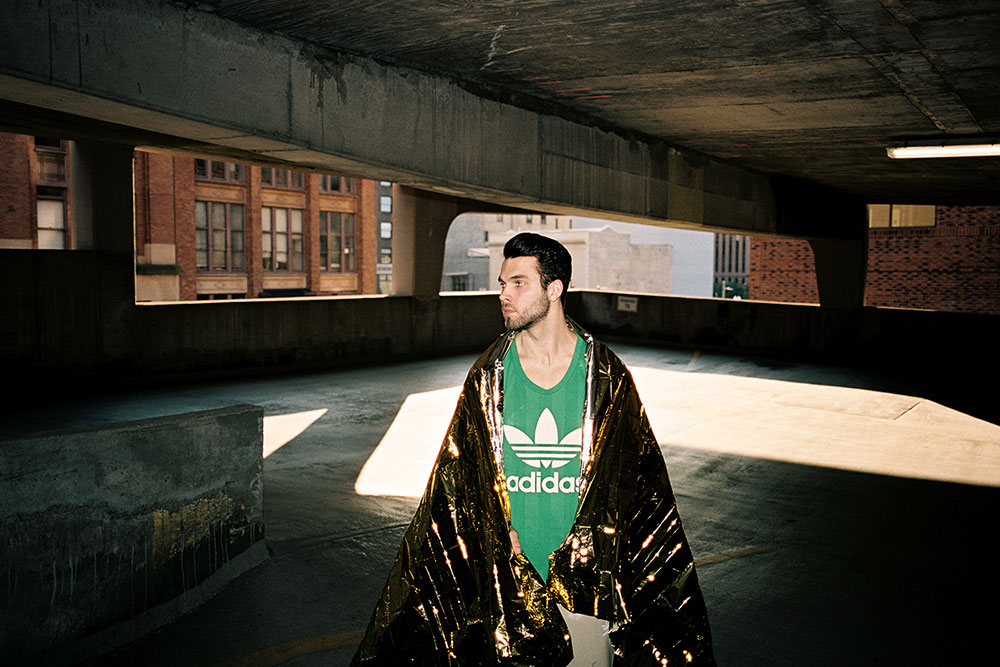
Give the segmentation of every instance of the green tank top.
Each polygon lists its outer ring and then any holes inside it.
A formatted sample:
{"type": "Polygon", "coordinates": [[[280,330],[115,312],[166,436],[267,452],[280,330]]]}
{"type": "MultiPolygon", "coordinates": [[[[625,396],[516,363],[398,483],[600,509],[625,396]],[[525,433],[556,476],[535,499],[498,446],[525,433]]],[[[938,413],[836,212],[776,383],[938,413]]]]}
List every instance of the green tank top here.
{"type": "Polygon", "coordinates": [[[544,389],[530,381],[522,369],[515,344],[511,346],[504,359],[503,440],[505,473],[510,500],[512,526],[517,532],[522,550],[544,579],[548,577],[549,556],[561,543],[572,526],[578,506],[586,368],[583,340],[578,336],[573,358],[564,376],[555,387],[544,389]]]}

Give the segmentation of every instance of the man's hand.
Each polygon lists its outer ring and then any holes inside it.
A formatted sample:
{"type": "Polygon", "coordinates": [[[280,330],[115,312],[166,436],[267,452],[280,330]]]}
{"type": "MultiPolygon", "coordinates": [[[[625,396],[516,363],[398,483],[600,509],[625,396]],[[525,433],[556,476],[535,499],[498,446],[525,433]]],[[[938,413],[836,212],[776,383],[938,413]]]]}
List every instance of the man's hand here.
{"type": "Polygon", "coordinates": [[[509,533],[514,553],[517,554],[521,554],[522,552],[517,532],[512,528],[509,533]]]}

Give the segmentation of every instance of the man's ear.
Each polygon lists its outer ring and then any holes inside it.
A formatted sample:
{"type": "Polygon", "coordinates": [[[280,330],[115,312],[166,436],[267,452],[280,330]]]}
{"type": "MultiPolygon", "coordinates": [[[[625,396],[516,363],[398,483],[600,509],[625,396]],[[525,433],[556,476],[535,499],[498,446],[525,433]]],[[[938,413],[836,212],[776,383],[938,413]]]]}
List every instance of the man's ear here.
{"type": "Polygon", "coordinates": [[[549,284],[547,288],[546,288],[549,300],[554,302],[559,300],[564,290],[564,286],[561,279],[554,279],[549,284]]]}

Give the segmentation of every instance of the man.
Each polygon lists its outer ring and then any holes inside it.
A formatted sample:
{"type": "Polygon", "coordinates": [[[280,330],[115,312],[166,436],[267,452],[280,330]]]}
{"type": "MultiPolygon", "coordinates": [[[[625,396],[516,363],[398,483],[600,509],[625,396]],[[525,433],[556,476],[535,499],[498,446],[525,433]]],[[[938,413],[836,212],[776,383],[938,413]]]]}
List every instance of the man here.
{"type": "Polygon", "coordinates": [[[627,369],[613,353],[566,317],[563,308],[571,273],[570,255],[558,241],[526,232],[507,241],[500,276],[501,308],[507,330],[472,366],[430,479],[353,664],[358,665],[610,665],[610,649],[625,665],[714,665],[707,616],[661,454],[627,369]]]}

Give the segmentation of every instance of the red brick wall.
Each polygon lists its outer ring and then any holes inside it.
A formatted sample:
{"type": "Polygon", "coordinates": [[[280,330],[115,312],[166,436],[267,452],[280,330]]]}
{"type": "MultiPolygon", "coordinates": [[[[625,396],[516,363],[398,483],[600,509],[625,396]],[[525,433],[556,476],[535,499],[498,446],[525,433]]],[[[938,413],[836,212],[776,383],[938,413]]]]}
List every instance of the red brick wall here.
{"type": "Polygon", "coordinates": [[[32,241],[34,237],[36,210],[34,191],[35,178],[32,158],[34,143],[30,136],[0,133],[0,238],[32,241]]]}
{"type": "Polygon", "coordinates": [[[779,239],[764,237],[751,237],[749,283],[749,298],[757,300],[803,303],[819,303],[813,252],[807,241],[802,240],[779,239]]]}
{"type": "Polygon", "coordinates": [[[874,229],[870,231],[866,301],[867,305],[1000,314],[1000,206],[938,206],[935,226],[892,229],[874,229]]]}
{"type": "MultiPolygon", "coordinates": [[[[866,305],[879,307],[896,307],[993,314],[1000,314],[1000,206],[938,206],[935,227],[885,228],[869,230],[869,239],[866,305]]],[[[813,256],[807,241],[754,237],[751,242],[750,259],[750,299],[790,302],[818,302],[813,256]]]]}

